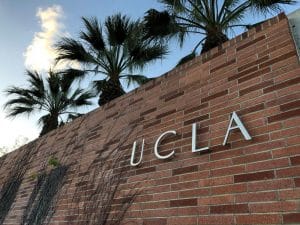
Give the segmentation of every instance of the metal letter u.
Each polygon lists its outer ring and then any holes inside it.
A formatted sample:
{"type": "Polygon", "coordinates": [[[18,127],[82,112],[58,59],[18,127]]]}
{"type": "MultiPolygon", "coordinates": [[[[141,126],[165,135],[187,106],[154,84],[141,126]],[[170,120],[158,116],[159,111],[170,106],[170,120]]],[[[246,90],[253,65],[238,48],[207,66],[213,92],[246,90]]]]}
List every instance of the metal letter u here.
{"type": "Polygon", "coordinates": [[[132,151],[131,158],[130,162],[131,166],[138,166],[141,162],[143,157],[144,145],[144,138],[142,141],[142,147],[141,151],[140,158],[138,161],[138,162],[135,163],[134,161],[136,149],[137,141],[134,141],[132,151]]]}

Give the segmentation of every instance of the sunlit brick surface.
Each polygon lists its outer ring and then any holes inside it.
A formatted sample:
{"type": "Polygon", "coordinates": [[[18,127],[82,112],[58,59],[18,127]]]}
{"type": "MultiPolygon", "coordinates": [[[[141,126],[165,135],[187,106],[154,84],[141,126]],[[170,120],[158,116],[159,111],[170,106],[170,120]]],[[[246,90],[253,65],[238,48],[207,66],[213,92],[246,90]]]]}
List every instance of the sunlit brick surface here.
{"type": "Polygon", "coordinates": [[[99,153],[117,147],[126,155],[130,156],[133,142],[145,139],[145,148],[143,161],[139,167],[130,167],[129,159],[119,164],[129,167],[128,180],[121,186],[120,197],[137,184],[141,188],[141,192],[128,212],[124,224],[152,225],[253,224],[300,224],[299,204],[300,206],[300,67],[286,17],[281,13],[280,15],[233,39],[188,63],[115,100],[110,103],[10,154],[5,158],[0,159],[0,184],[2,185],[8,173],[13,167],[19,153],[26,148],[34,148],[35,152],[13,205],[4,224],[18,224],[33,187],[32,175],[42,169],[51,155],[56,156],[62,164],[70,165],[66,181],[59,194],[55,212],[49,224],[54,225],[81,224],[81,202],[73,202],[74,195],[88,195],[90,187],[84,179],[89,173],[89,169],[100,162],[99,153]],[[237,112],[253,139],[247,142],[239,131],[231,133],[226,146],[222,145],[228,124],[230,114],[233,110],[237,112]],[[169,160],[160,160],[155,157],[153,147],[158,136],[167,130],[177,130],[177,136],[166,139],[160,147],[160,154],[166,154],[175,149],[175,157],[169,160]],[[200,127],[198,131],[198,146],[210,146],[211,152],[199,155],[191,152],[191,126],[196,122],[200,127]]]}

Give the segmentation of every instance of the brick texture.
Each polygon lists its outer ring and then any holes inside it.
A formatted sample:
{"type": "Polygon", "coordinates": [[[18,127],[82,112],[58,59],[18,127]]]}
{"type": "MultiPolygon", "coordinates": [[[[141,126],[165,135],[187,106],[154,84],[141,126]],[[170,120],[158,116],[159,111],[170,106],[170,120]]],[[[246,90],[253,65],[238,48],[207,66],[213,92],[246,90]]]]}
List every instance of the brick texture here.
{"type": "MultiPolygon", "coordinates": [[[[34,149],[35,155],[31,160],[13,204],[3,224],[20,224],[26,204],[34,187],[33,175],[39,173],[50,157],[54,156],[63,164],[70,166],[67,177],[55,204],[55,210],[49,225],[69,225],[82,224],[82,202],[74,201],[75,198],[89,196],[93,191],[93,186],[88,183],[90,170],[101,162],[101,154],[116,148],[126,156],[130,156],[133,142],[138,141],[138,153],[143,137],[145,141],[145,149],[142,163],[137,167],[131,167],[128,159],[120,161],[120,167],[129,168],[114,203],[118,204],[123,200],[122,196],[138,185],[141,191],[127,213],[123,224],[152,225],[188,225],[245,224],[249,225],[266,224],[300,224],[299,204],[300,194],[300,89],[299,80],[300,69],[298,58],[285,15],[281,14],[237,37],[125,95],[46,135],[0,159],[0,190],[3,186],[8,174],[14,169],[14,165],[19,155],[27,149],[34,149]],[[226,145],[222,146],[231,111],[236,111],[253,139],[246,141],[238,130],[231,132],[226,145]],[[153,147],[158,136],[167,130],[176,130],[177,134],[168,136],[162,141],[159,148],[160,154],[165,155],[174,150],[175,154],[172,159],[160,160],[155,157],[153,147]],[[192,123],[197,123],[197,147],[209,146],[211,150],[200,154],[192,152],[192,123]]],[[[114,173],[118,172],[120,168],[115,168],[114,173]]]]}

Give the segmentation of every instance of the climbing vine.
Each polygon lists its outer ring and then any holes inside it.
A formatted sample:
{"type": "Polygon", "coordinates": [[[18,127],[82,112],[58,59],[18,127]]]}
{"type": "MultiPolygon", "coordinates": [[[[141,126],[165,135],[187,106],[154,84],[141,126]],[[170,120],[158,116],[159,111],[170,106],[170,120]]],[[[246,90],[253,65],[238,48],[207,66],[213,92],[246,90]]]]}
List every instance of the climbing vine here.
{"type": "MultiPolygon", "coordinates": [[[[83,225],[97,224],[98,225],[119,225],[128,209],[132,204],[139,191],[135,187],[125,195],[121,196],[119,194],[121,187],[126,181],[128,167],[121,166],[121,163],[127,160],[120,149],[128,139],[133,130],[136,125],[132,125],[119,130],[113,136],[111,133],[113,126],[106,134],[105,144],[102,149],[97,151],[97,156],[83,172],[85,174],[76,186],[73,202],[81,202],[80,206],[83,211],[81,220],[83,225]],[[89,190],[89,195],[81,195],[84,190],[89,190]]],[[[46,224],[51,218],[54,212],[56,201],[65,182],[67,173],[75,163],[71,157],[76,153],[76,149],[84,148],[85,143],[88,138],[78,134],[80,126],[84,120],[82,120],[78,127],[77,131],[72,137],[66,147],[73,151],[64,151],[59,161],[54,155],[57,153],[54,151],[52,156],[47,160],[48,165],[43,165],[42,172],[32,175],[31,179],[35,181],[32,191],[23,212],[20,225],[35,225],[46,224]]],[[[2,225],[15,199],[25,174],[30,164],[32,157],[38,152],[39,148],[34,145],[30,145],[18,154],[14,165],[11,169],[4,182],[0,192],[0,225],[2,225]]],[[[75,161],[83,159],[77,155],[75,161]]],[[[40,146],[46,143],[40,142],[40,146]]],[[[83,154],[83,149],[80,150],[81,154],[83,154]]],[[[85,135],[89,135],[87,131],[85,135]]],[[[0,163],[4,161],[0,159],[0,163]]]]}
{"type": "Polygon", "coordinates": [[[46,174],[45,172],[33,176],[32,179],[36,179],[36,181],[32,192],[27,203],[26,207],[25,207],[22,219],[20,225],[24,225],[27,223],[28,217],[29,216],[32,209],[32,207],[36,199],[45,180],[46,174]]]}
{"type": "Polygon", "coordinates": [[[30,144],[26,149],[22,151],[18,154],[13,166],[10,170],[9,174],[8,174],[6,179],[3,183],[3,185],[0,192],[0,225],[2,225],[16,197],[19,188],[22,182],[24,176],[28,168],[30,160],[33,154],[34,144],[30,144]]]}
{"type": "MultiPolygon", "coordinates": [[[[113,129],[114,125],[111,123],[110,130],[106,131],[106,138],[105,143],[102,149],[97,151],[98,152],[96,157],[85,170],[81,172],[81,179],[77,182],[73,202],[77,204],[82,212],[81,216],[77,219],[81,221],[80,225],[118,225],[120,224],[129,208],[140,191],[137,187],[131,188],[133,189],[122,196],[119,195],[122,186],[126,181],[127,173],[129,168],[125,166],[121,166],[124,161],[129,160],[127,156],[121,150],[122,147],[132,133],[136,125],[131,125],[119,130],[115,135],[111,133],[113,129]],[[83,192],[87,192],[87,195],[82,195],[83,192]]],[[[67,222],[72,222],[71,220],[67,222]]],[[[115,121],[116,124],[117,119],[115,121]]]]}
{"type": "Polygon", "coordinates": [[[112,152],[109,157],[105,159],[103,165],[94,169],[91,175],[88,186],[94,187],[90,194],[84,202],[84,208],[83,210],[85,225],[95,224],[100,225],[118,225],[123,219],[127,211],[132,204],[139,190],[134,188],[131,191],[121,198],[120,197],[118,204],[115,200],[117,193],[120,189],[121,185],[127,181],[125,179],[127,171],[124,167],[116,173],[114,169],[119,167],[120,163],[124,158],[120,154],[116,152],[112,152]],[[93,210],[89,209],[93,208],[93,210]]]}
{"type": "Polygon", "coordinates": [[[4,163],[7,156],[8,155],[2,155],[4,156],[0,156],[0,168],[1,168],[3,163],[4,163]]]}
{"type": "MultiPolygon", "coordinates": [[[[52,217],[55,211],[56,202],[65,180],[67,176],[67,171],[70,169],[71,165],[65,165],[69,161],[69,157],[73,155],[69,151],[65,150],[59,160],[53,155],[50,156],[43,166],[42,172],[39,173],[32,178],[37,180],[36,181],[26,206],[24,210],[21,225],[33,225],[48,224],[52,217]],[[49,167],[52,169],[47,174],[49,167]]],[[[77,135],[72,135],[70,142],[73,142],[78,135],[78,130],[85,119],[82,119],[78,127],[75,132],[77,135]]],[[[51,149],[55,149],[53,145],[51,149]]],[[[69,143],[66,145],[69,146],[69,143]]]]}
{"type": "Polygon", "coordinates": [[[49,214],[51,208],[54,200],[55,196],[60,189],[63,183],[68,167],[66,166],[58,166],[50,171],[50,173],[46,175],[44,174],[40,175],[38,179],[29,201],[26,208],[23,218],[22,225],[38,225],[43,224],[49,214]]]}

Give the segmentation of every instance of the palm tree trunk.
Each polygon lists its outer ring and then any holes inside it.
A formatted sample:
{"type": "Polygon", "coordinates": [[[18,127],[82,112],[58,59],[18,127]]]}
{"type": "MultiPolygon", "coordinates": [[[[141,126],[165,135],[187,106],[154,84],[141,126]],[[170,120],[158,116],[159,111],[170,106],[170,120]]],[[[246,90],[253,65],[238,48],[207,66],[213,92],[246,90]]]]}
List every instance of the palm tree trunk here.
{"type": "Polygon", "coordinates": [[[106,83],[103,87],[100,94],[98,102],[98,105],[103,105],[118,97],[119,97],[126,93],[125,92],[122,87],[120,82],[119,79],[113,80],[111,79],[106,82],[106,83]]]}
{"type": "Polygon", "coordinates": [[[57,128],[58,126],[58,114],[53,114],[55,115],[49,115],[47,119],[44,122],[44,123],[41,133],[40,131],[40,136],[42,136],[47,133],[57,128]]]}
{"type": "Polygon", "coordinates": [[[214,32],[208,33],[202,48],[201,53],[201,54],[206,52],[215,47],[216,47],[229,40],[227,36],[222,32],[218,31],[220,32],[214,32]]]}

